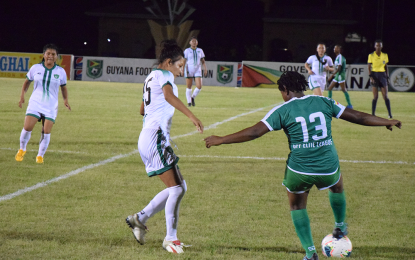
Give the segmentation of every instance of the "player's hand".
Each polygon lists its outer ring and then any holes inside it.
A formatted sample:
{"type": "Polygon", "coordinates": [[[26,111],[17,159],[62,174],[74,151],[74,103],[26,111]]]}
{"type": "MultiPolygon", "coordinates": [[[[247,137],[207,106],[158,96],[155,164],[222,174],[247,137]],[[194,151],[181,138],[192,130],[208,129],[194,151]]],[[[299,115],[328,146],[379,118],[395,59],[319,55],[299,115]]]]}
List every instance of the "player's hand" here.
{"type": "Polygon", "coordinates": [[[70,111],[71,111],[71,108],[68,102],[69,101],[64,101],[64,104],[66,108],[70,111]]]}
{"type": "Polygon", "coordinates": [[[315,73],[311,70],[309,70],[308,73],[310,75],[315,75],[315,73]]]}
{"type": "Polygon", "coordinates": [[[193,123],[196,127],[196,128],[199,133],[203,133],[203,131],[204,127],[202,123],[198,118],[194,117],[192,118],[191,119],[193,123]]]}
{"type": "Polygon", "coordinates": [[[20,108],[22,108],[22,105],[25,101],[24,97],[21,97],[18,105],[19,105],[20,108]]]}
{"type": "Polygon", "coordinates": [[[210,148],[212,146],[217,146],[222,144],[222,137],[216,136],[209,136],[204,139],[206,148],[210,148]]]}
{"type": "Polygon", "coordinates": [[[371,77],[370,76],[370,81],[373,85],[375,82],[375,80],[371,77]]]}
{"type": "Polygon", "coordinates": [[[391,125],[387,125],[386,128],[391,131],[393,130],[393,126],[395,126],[399,128],[400,130],[402,125],[401,121],[397,120],[389,120],[390,124],[391,125]]]}

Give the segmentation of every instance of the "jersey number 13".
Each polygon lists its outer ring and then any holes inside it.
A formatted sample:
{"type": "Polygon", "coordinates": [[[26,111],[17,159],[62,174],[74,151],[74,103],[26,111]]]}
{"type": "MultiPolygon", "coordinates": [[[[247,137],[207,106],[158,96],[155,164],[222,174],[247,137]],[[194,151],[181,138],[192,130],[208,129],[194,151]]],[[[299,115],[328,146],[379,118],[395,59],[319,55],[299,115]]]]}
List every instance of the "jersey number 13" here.
{"type": "MultiPolygon", "coordinates": [[[[323,139],[327,137],[327,130],[326,121],[323,113],[321,112],[317,112],[309,115],[309,121],[310,123],[314,123],[318,117],[320,124],[315,126],[315,131],[317,131],[321,130],[323,132],[320,136],[316,134],[311,136],[313,140],[317,141],[318,140],[323,139]]],[[[304,117],[296,117],[296,122],[300,122],[301,124],[303,135],[303,142],[308,142],[309,140],[309,135],[306,120],[304,117]]]]}

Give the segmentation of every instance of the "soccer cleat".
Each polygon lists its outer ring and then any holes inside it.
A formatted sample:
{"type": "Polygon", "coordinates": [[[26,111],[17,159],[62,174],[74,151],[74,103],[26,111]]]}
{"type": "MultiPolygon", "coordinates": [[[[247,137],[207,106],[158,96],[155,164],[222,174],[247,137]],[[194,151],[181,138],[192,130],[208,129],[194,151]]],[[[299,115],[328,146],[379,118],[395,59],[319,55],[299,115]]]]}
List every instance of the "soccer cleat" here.
{"type": "Polygon", "coordinates": [[[351,105],[347,105],[346,108],[353,109],[353,106],[351,105]]]}
{"type": "Polygon", "coordinates": [[[191,107],[191,103],[188,103],[188,107],[191,107]]]}
{"type": "Polygon", "coordinates": [[[44,162],[43,157],[41,156],[37,156],[36,159],[36,163],[41,164],[45,163],[44,162]]]}
{"type": "Polygon", "coordinates": [[[348,234],[347,224],[346,223],[343,225],[346,225],[344,231],[343,231],[338,227],[334,228],[332,235],[333,235],[333,238],[340,239],[344,237],[348,234]]]}
{"type": "Polygon", "coordinates": [[[179,254],[184,253],[183,248],[184,245],[178,240],[174,241],[168,241],[164,239],[163,244],[163,248],[169,252],[176,254],[179,254]]]}
{"type": "Polygon", "coordinates": [[[133,214],[135,215],[131,215],[126,218],[126,222],[131,229],[134,236],[138,243],[140,243],[142,246],[145,242],[145,235],[147,231],[148,233],[148,228],[138,220],[138,218],[137,214],[133,214]]]}
{"type": "Polygon", "coordinates": [[[193,97],[192,96],[191,101],[192,106],[195,106],[195,101],[193,97]]]}
{"type": "Polygon", "coordinates": [[[27,152],[25,151],[24,151],[21,149],[19,149],[15,157],[16,161],[23,161],[25,153],[27,152]]]}
{"type": "Polygon", "coordinates": [[[307,258],[307,256],[304,257],[303,260],[319,260],[317,253],[314,253],[311,258],[307,258]]]}

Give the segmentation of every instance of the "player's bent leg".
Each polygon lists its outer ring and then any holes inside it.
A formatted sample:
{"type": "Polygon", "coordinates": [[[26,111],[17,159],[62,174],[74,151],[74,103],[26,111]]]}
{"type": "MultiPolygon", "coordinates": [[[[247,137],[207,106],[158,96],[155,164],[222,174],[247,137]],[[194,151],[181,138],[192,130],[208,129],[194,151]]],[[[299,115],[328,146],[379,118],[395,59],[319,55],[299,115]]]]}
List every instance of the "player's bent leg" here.
{"type": "Polygon", "coordinates": [[[331,98],[332,98],[332,90],[336,85],[337,83],[334,79],[330,84],[328,88],[328,97],[331,98]]]}
{"type": "Polygon", "coordinates": [[[24,123],[24,126],[21,132],[20,139],[20,148],[15,156],[15,160],[21,162],[19,161],[23,161],[26,150],[27,145],[31,137],[31,133],[34,127],[37,122],[38,118],[34,116],[38,116],[36,115],[26,115],[24,123]]]}
{"type": "Polygon", "coordinates": [[[311,91],[313,91],[313,95],[317,95],[322,96],[322,91],[320,87],[316,87],[318,88],[315,88],[311,91]]]}
{"type": "Polygon", "coordinates": [[[44,132],[43,139],[40,144],[38,154],[36,158],[36,163],[40,163],[40,164],[44,162],[43,158],[46,151],[50,142],[51,132],[54,123],[54,119],[50,119],[46,118],[44,126],[44,132]]]}
{"type": "MultiPolygon", "coordinates": [[[[347,224],[345,221],[346,217],[346,200],[345,193],[343,187],[343,179],[341,174],[339,180],[336,184],[329,188],[330,189],[329,194],[329,199],[332,210],[334,215],[335,223],[333,233],[333,237],[338,239],[348,235],[347,224]]],[[[340,169],[338,172],[340,173],[340,169]]]]}
{"type": "Polygon", "coordinates": [[[127,217],[126,220],[127,225],[132,229],[132,232],[134,236],[138,243],[142,244],[141,245],[145,244],[145,234],[146,234],[148,230],[146,226],[138,219],[138,214],[134,214],[127,217]]]}
{"type": "Polygon", "coordinates": [[[353,107],[350,100],[350,97],[347,91],[344,80],[343,82],[339,83],[342,90],[345,96],[345,98],[348,104],[346,107],[352,109],[353,109],[353,107]]]}

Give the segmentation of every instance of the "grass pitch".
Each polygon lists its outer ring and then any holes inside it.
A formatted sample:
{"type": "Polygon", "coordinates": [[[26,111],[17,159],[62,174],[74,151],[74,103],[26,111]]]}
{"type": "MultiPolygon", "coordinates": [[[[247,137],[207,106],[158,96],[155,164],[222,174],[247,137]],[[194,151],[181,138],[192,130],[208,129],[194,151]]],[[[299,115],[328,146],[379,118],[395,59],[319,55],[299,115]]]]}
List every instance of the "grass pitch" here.
{"type": "MultiPolygon", "coordinates": [[[[188,191],[182,202],[178,235],[181,241],[192,246],[179,256],[169,254],[161,248],[165,232],[164,212],[160,213],[148,221],[147,245],[139,246],[124,221],[126,216],[142,209],[164,186],[158,178],[148,178],[138,152],[134,154],[142,124],[139,109],[143,84],[133,84],[71,81],[67,84],[72,112],[65,110],[61,99],[57,120],[52,130],[51,141],[42,166],[35,163],[41,127],[37,124],[27,147],[28,151],[23,162],[15,162],[14,156],[19,147],[19,138],[30,93],[26,93],[26,102],[22,110],[17,106],[23,80],[0,78],[0,107],[2,122],[0,128],[0,259],[285,259],[302,259],[304,253],[291,221],[285,188],[281,185],[288,151],[287,139],[282,131],[269,133],[258,139],[247,143],[228,145],[206,149],[202,140],[205,136],[229,134],[257,123],[274,105],[283,103],[278,90],[213,87],[205,86],[191,109],[208,129],[202,134],[192,133],[196,130],[187,118],[177,111],[173,119],[172,137],[178,148],[179,164],[188,185],[188,191]],[[44,186],[30,191],[26,188],[40,183],[44,186]],[[5,199],[11,193],[14,197],[5,199]]],[[[390,93],[393,116],[403,122],[403,128],[390,132],[382,127],[364,127],[333,119],[333,136],[341,162],[347,199],[347,219],[353,248],[352,259],[415,259],[415,209],[414,196],[415,192],[414,135],[415,122],[414,93],[390,93]]],[[[333,218],[326,191],[317,191],[314,187],[309,195],[308,210],[315,244],[322,260],[320,241],[333,229],[333,218]]],[[[370,113],[372,92],[349,92],[355,109],[370,113]]],[[[387,117],[386,108],[380,96],[377,112],[379,116],[387,117]]],[[[336,90],[332,96],[345,105],[344,95],[336,90]]],[[[179,86],[180,98],[185,101],[185,86],[179,86]]]]}

